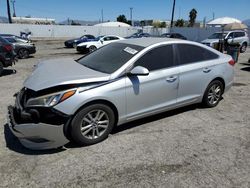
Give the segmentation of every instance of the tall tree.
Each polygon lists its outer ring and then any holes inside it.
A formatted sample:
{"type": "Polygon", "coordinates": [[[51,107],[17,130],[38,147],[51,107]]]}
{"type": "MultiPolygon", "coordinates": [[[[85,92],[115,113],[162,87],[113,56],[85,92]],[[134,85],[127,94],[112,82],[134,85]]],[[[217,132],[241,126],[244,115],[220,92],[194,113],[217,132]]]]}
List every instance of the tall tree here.
{"type": "Polygon", "coordinates": [[[125,15],[119,15],[117,18],[118,23],[119,22],[128,23],[127,19],[125,15]]]}
{"type": "Polygon", "coordinates": [[[10,9],[10,5],[9,0],[7,0],[7,9],[8,15],[9,23],[12,23],[11,14],[10,9]]]}
{"type": "Polygon", "coordinates": [[[196,9],[193,8],[190,12],[189,15],[189,25],[187,26],[192,27],[194,26],[197,15],[197,13],[196,9]]]}
{"type": "Polygon", "coordinates": [[[178,19],[175,24],[175,27],[183,27],[184,25],[184,20],[182,19],[178,19]]]}

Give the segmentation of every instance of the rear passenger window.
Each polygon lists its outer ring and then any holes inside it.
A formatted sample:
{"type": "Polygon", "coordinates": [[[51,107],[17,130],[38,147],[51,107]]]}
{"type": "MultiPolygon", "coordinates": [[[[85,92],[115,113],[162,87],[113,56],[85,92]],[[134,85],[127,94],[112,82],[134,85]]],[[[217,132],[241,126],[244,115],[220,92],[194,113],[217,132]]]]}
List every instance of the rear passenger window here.
{"type": "Polygon", "coordinates": [[[182,65],[187,64],[204,61],[210,60],[218,58],[218,55],[204,48],[198,46],[187,44],[177,44],[178,54],[179,60],[179,64],[182,65]]]}
{"type": "Polygon", "coordinates": [[[145,67],[146,68],[150,71],[152,71],[167,68],[172,67],[174,64],[173,45],[168,45],[166,46],[158,47],[148,52],[137,61],[134,65],[134,67],[139,66],[145,67]]]}
{"type": "Polygon", "coordinates": [[[244,37],[245,35],[245,33],[243,32],[236,32],[235,34],[235,38],[240,37],[244,37]]]}

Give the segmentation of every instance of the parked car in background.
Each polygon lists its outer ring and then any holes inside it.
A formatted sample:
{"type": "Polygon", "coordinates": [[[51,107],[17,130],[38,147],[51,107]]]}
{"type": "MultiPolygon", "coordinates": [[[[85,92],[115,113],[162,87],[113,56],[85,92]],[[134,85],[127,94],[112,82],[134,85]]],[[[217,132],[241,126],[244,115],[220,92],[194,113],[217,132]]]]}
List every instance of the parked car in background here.
{"type": "Polygon", "coordinates": [[[2,75],[3,71],[4,68],[10,66],[12,66],[15,60],[15,54],[12,44],[8,42],[8,41],[1,37],[0,38],[0,76],[2,75]]]}
{"type": "Polygon", "coordinates": [[[17,55],[18,58],[22,59],[27,58],[32,54],[36,53],[36,48],[34,43],[30,43],[30,42],[17,36],[13,35],[4,34],[0,34],[0,36],[7,40],[8,41],[14,46],[14,50],[17,55]]]}
{"type": "Polygon", "coordinates": [[[187,40],[187,38],[182,35],[178,33],[165,33],[160,36],[162,37],[171,38],[175,38],[185,40],[187,40]]]}
{"type": "Polygon", "coordinates": [[[235,63],[229,55],[223,54],[207,46],[194,42],[174,39],[160,38],[143,38],[137,39],[121,40],[103,47],[78,60],[68,59],[63,58],[59,59],[47,60],[39,64],[31,75],[24,83],[24,87],[16,96],[15,106],[9,106],[9,123],[10,128],[24,146],[33,149],[45,149],[56,148],[63,145],[72,140],[81,145],[89,145],[98,143],[106,139],[114,127],[131,121],[169,110],[196,103],[202,103],[209,108],[218,105],[223,95],[233,84],[234,67],[235,63]]]}
{"type": "Polygon", "coordinates": [[[84,42],[77,45],[77,51],[81,53],[87,53],[92,52],[101,47],[114,42],[125,39],[123,38],[118,36],[112,35],[108,35],[104,36],[100,36],[96,38],[96,40],[88,42],[84,42]]]}
{"type": "Polygon", "coordinates": [[[148,33],[135,33],[131,35],[132,36],[125,37],[126,39],[137,38],[145,38],[143,37],[147,38],[145,37],[150,37],[152,36],[148,33]]]}
{"type": "Polygon", "coordinates": [[[206,39],[201,42],[203,44],[214,48],[215,46],[215,45],[219,43],[219,40],[224,39],[226,42],[226,44],[234,43],[238,43],[240,46],[240,52],[243,53],[246,51],[247,47],[249,44],[249,39],[248,35],[245,31],[239,30],[234,30],[236,31],[231,31],[217,32],[213,34],[206,39]]]}
{"type": "Polygon", "coordinates": [[[84,35],[79,38],[77,38],[65,41],[65,47],[70,48],[76,47],[77,45],[83,42],[87,42],[95,40],[95,37],[92,35],[84,35]]]}

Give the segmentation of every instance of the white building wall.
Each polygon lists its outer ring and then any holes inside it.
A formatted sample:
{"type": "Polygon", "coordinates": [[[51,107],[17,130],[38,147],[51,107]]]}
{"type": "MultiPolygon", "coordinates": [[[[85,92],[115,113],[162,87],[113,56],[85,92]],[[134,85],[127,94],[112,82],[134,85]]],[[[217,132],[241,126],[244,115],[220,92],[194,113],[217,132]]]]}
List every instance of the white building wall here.
{"type": "Polygon", "coordinates": [[[32,32],[32,37],[78,37],[85,34],[91,34],[95,36],[104,35],[108,35],[106,34],[113,35],[118,35],[122,37],[124,37],[132,34],[136,32],[137,32],[137,28],[129,27],[131,28],[117,27],[109,27],[87,26],[69,26],[63,25],[65,26],[59,25],[42,25],[20,24],[0,24],[0,32],[1,34],[5,33],[17,35],[19,36],[21,31],[28,31],[32,32]]]}
{"type": "MultiPolygon", "coordinates": [[[[106,35],[110,34],[117,35],[123,37],[128,36],[138,31],[140,29],[133,27],[126,28],[124,27],[116,27],[82,26],[73,26],[63,25],[65,26],[57,25],[42,25],[20,24],[0,24],[0,34],[6,33],[11,34],[18,35],[19,37],[21,31],[28,31],[32,32],[32,37],[60,38],[69,38],[78,37],[85,34],[91,34],[95,36],[106,35]]],[[[221,28],[216,28],[211,28],[172,28],[172,32],[176,32],[181,34],[189,40],[195,41],[199,42],[205,39],[210,35],[217,31],[221,31],[221,28]]],[[[164,33],[170,32],[168,28],[161,28],[163,29],[150,27],[146,27],[142,30],[155,36],[158,36],[164,33]]]]}

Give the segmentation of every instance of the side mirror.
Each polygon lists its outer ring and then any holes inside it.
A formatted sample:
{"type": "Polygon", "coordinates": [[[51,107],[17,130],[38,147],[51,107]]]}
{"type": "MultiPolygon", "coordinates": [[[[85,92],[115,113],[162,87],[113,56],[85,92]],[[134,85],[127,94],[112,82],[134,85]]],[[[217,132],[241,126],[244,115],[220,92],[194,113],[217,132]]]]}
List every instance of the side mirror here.
{"type": "Polygon", "coordinates": [[[100,41],[103,45],[104,40],[102,39],[100,39],[100,41]]]}
{"type": "Polygon", "coordinates": [[[145,76],[149,75],[149,70],[148,69],[141,66],[137,66],[133,68],[128,74],[129,75],[141,76],[145,76]]]}

